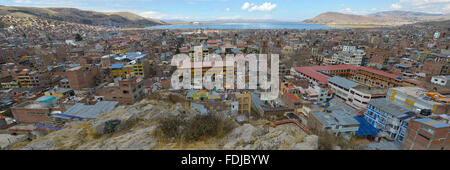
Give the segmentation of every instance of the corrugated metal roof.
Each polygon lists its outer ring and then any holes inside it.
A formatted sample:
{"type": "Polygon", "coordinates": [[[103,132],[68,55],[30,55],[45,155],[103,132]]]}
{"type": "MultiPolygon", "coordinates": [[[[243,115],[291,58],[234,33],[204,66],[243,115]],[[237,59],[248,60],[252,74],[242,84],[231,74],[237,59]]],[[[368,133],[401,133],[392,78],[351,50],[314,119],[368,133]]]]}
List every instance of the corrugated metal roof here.
{"type": "Polygon", "coordinates": [[[326,127],[332,126],[336,125],[341,126],[355,125],[359,125],[359,122],[350,115],[341,110],[333,110],[331,114],[326,113],[322,112],[313,112],[312,114],[326,127]]]}
{"type": "Polygon", "coordinates": [[[328,82],[333,83],[342,87],[347,88],[345,89],[350,89],[359,85],[361,85],[361,84],[347,79],[342,77],[336,76],[331,78],[328,81],[328,82]]]}
{"type": "Polygon", "coordinates": [[[435,128],[442,128],[449,127],[450,125],[447,124],[443,122],[428,118],[424,118],[422,119],[416,119],[415,121],[431,126],[435,128]]]}
{"type": "Polygon", "coordinates": [[[416,114],[409,109],[400,105],[399,105],[387,100],[388,99],[380,98],[382,99],[378,99],[372,100],[369,102],[369,104],[389,114],[393,115],[393,116],[402,120],[410,118],[414,116],[416,114]]]}
{"type": "Polygon", "coordinates": [[[66,111],[62,114],[71,116],[78,117],[85,119],[93,119],[97,118],[103,113],[109,112],[115,108],[118,103],[119,102],[111,101],[103,101],[99,102],[94,105],[86,105],[82,103],[78,103],[71,107],[66,111]]]}

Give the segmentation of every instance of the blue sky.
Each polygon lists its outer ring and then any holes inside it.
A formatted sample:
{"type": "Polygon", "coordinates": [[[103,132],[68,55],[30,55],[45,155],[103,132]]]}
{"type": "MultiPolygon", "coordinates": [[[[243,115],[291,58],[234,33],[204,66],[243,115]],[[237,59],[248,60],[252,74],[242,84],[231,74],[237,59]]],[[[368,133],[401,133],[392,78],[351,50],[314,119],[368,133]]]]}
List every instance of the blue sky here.
{"type": "Polygon", "coordinates": [[[123,11],[132,12],[147,17],[164,20],[176,20],[201,21],[219,19],[272,19],[290,21],[298,21],[311,18],[321,13],[329,11],[363,15],[375,12],[391,10],[401,10],[416,11],[436,13],[450,13],[450,0],[0,0],[1,5],[23,6],[46,7],[72,7],[87,10],[92,10],[106,12],[112,12],[123,11]]]}

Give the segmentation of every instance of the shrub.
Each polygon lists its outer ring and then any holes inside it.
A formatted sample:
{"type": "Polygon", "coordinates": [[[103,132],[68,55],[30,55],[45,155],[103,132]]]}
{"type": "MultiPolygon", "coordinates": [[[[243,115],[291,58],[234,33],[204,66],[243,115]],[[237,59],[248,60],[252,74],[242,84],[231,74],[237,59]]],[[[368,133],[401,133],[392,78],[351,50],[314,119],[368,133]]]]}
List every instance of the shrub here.
{"type": "Polygon", "coordinates": [[[172,117],[166,118],[160,121],[158,128],[166,138],[173,138],[171,137],[179,138],[179,135],[180,127],[184,125],[184,122],[182,118],[178,116],[174,116],[172,117]]]}
{"type": "Polygon", "coordinates": [[[207,115],[197,115],[188,120],[185,120],[179,116],[175,117],[171,117],[161,120],[158,128],[162,133],[165,138],[174,138],[178,141],[193,142],[202,140],[213,137],[223,137],[223,135],[227,134],[236,126],[235,122],[222,116],[215,114],[209,114],[207,115]]]}
{"type": "Polygon", "coordinates": [[[329,131],[320,131],[318,135],[319,139],[318,144],[319,142],[319,150],[332,150],[337,146],[341,147],[341,149],[346,150],[364,150],[365,148],[359,145],[354,143],[353,140],[347,140],[341,137],[340,137],[328,132],[329,131]]]}
{"type": "Polygon", "coordinates": [[[320,132],[318,137],[319,148],[317,149],[322,150],[333,150],[334,146],[337,145],[337,141],[335,136],[333,134],[329,134],[331,133],[324,131],[326,132],[320,132]]]}
{"type": "Polygon", "coordinates": [[[170,94],[169,93],[168,99],[170,102],[174,104],[179,103],[183,103],[185,102],[185,98],[182,97],[178,95],[170,94]]]}

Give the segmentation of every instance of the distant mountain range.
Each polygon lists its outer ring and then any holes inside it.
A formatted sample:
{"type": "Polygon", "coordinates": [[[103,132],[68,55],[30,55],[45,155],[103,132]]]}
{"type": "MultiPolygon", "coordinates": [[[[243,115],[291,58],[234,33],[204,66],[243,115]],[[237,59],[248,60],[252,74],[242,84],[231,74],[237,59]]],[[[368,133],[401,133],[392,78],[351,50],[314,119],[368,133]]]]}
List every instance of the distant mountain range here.
{"type": "Polygon", "coordinates": [[[41,19],[46,19],[62,21],[75,23],[92,25],[99,26],[134,27],[142,27],[158,25],[166,24],[165,22],[149,18],[147,18],[128,12],[111,12],[107,13],[91,11],[82,10],[73,8],[46,8],[26,7],[4,6],[0,6],[0,15],[9,15],[17,17],[37,17],[41,19]]]}
{"type": "Polygon", "coordinates": [[[277,24],[294,23],[298,23],[300,22],[295,22],[283,21],[271,19],[222,19],[218,20],[213,20],[208,22],[217,23],[272,23],[277,24]]]}
{"type": "Polygon", "coordinates": [[[335,12],[329,12],[323,13],[313,18],[302,21],[302,23],[317,24],[327,24],[350,25],[400,25],[421,22],[450,20],[450,14],[433,14],[420,12],[402,11],[385,11],[383,12],[379,12],[367,15],[361,15],[347,14],[335,12]]]}
{"type": "Polygon", "coordinates": [[[299,23],[301,22],[283,21],[271,19],[218,19],[216,20],[198,21],[194,21],[176,20],[164,20],[165,22],[170,23],[192,23],[196,22],[205,24],[208,23],[222,24],[227,23],[263,23],[282,24],[299,23]]]}

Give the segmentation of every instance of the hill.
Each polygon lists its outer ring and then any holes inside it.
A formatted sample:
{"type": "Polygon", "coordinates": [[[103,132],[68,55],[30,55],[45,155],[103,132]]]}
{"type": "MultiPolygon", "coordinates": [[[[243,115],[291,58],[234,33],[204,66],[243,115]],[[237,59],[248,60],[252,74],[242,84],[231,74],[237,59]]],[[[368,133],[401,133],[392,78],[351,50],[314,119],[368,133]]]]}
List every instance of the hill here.
{"type": "Polygon", "coordinates": [[[433,14],[421,12],[403,11],[386,11],[382,12],[379,12],[372,14],[367,15],[369,16],[379,18],[390,21],[403,21],[415,23],[416,22],[433,21],[437,21],[449,19],[450,15],[438,14],[433,14]]]}
{"type": "Polygon", "coordinates": [[[384,26],[392,26],[399,25],[410,24],[418,22],[433,21],[445,20],[450,19],[450,15],[438,14],[432,14],[419,12],[401,11],[385,11],[367,15],[361,15],[347,14],[335,12],[329,12],[323,13],[311,19],[304,20],[303,23],[315,24],[340,25],[361,25],[384,26]]]}
{"type": "Polygon", "coordinates": [[[122,12],[106,13],[91,11],[82,10],[74,8],[46,8],[26,7],[4,6],[0,6],[0,15],[9,15],[17,17],[34,17],[42,19],[53,20],[76,23],[81,24],[85,24],[97,26],[103,26],[126,27],[141,27],[157,25],[166,24],[160,21],[149,18],[145,18],[135,14],[127,12],[122,12]]]}
{"type": "Polygon", "coordinates": [[[384,20],[378,18],[366,16],[349,14],[345,14],[336,12],[327,12],[319,15],[311,19],[305,20],[304,19],[303,23],[318,24],[369,24],[380,24],[384,23],[384,20]]]}
{"type": "Polygon", "coordinates": [[[39,137],[31,141],[23,141],[5,149],[44,150],[58,150],[62,149],[87,150],[142,150],[174,150],[206,150],[275,150],[279,149],[284,150],[288,149],[295,150],[311,150],[318,149],[319,145],[317,136],[313,135],[308,135],[299,128],[293,124],[287,124],[269,128],[269,133],[262,125],[265,121],[257,125],[253,125],[248,123],[241,125],[222,115],[201,115],[195,110],[187,109],[180,103],[174,103],[167,99],[146,99],[131,106],[121,106],[108,113],[103,114],[97,119],[85,121],[74,121],[65,125],[62,130],[56,131],[44,136],[39,137]]]}

